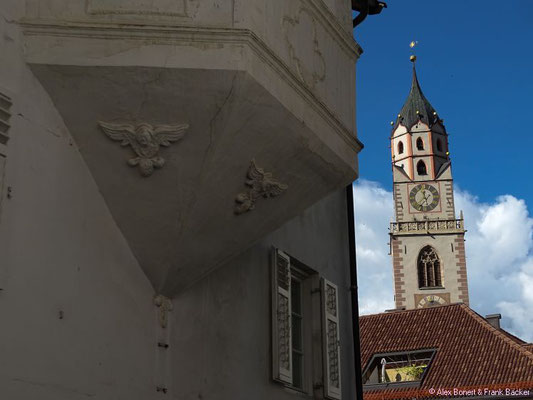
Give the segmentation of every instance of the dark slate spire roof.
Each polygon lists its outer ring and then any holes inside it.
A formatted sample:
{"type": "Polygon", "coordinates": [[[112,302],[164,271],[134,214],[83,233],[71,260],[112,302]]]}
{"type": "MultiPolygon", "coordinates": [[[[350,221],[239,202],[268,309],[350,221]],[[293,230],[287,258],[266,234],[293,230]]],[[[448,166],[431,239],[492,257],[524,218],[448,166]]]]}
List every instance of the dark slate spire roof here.
{"type": "Polygon", "coordinates": [[[401,124],[410,130],[413,125],[420,121],[426,124],[430,127],[440,120],[435,110],[423,94],[418,81],[414,62],[413,64],[413,72],[412,85],[407,99],[402,109],[399,114],[393,127],[393,131],[401,124]]]}

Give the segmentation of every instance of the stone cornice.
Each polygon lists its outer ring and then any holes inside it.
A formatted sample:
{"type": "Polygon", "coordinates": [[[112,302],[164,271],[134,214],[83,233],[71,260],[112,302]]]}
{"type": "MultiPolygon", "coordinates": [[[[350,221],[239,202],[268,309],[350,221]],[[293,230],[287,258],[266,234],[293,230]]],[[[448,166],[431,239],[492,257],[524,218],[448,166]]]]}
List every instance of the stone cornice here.
{"type": "Polygon", "coordinates": [[[339,44],[347,51],[357,59],[362,54],[363,50],[350,33],[346,31],[338,21],[337,17],[333,14],[325,4],[323,0],[306,0],[315,12],[317,18],[339,44]]]}
{"type": "Polygon", "coordinates": [[[390,226],[390,235],[396,236],[407,235],[417,235],[459,233],[465,233],[464,224],[464,219],[444,219],[442,220],[405,221],[403,222],[392,222],[390,226]]]}
{"type": "MultiPolygon", "coordinates": [[[[351,148],[358,152],[363,148],[363,144],[359,141],[353,132],[345,126],[331,109],[321,100],[300,80],[292,69],[258,36],[253,31],[246,29],[181,26],[157,25],[140,25],[121,23],[46,20],[42,19],[37,20],[23,19],[20,23],[26,36],[41,36],[89,39],[157,41],[158,44],[189,45],[193,43],[233,44],[246,45],[263,61],[269,66],[313,108],[339,135],[351,148]]],[[[351,48],[353,57],[357,58],[360,54],[360,46],[352,39],[353,46],[351,48]]],[[[318,10],[325,12],[320,6],[316,6],[318,10]]],[[[317,0],[307,0],[314,4],[317,0]]]]}

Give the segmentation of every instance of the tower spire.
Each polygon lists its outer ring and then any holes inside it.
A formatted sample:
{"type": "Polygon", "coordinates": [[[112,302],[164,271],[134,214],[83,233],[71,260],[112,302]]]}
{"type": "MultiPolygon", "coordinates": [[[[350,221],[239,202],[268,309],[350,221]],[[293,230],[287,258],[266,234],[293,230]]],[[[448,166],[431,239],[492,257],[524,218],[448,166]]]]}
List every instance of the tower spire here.
{"type": "Polygon", "coordinates": [[[423,122],[431,128],[439,119],[438,115],[434,108],[424,95],[422,91],[417,77],[416,66],[416,55],[410,55],[410,60],[413,65],[412,82],[409,94],[393,126],[393,131],[401,124],[407,128],[407,130],[411,130],[412,126],[418,122],[423,122]]]}
{"type": "MultiPolygon", "coordinates": [[[[390,144],[393,169],[395,219],[390,228],[392,258],[394,274],[396,307],[409,309],[460,302],[469,303],[464,243],[464,231],[463,217],[456,219],[453,192],[453,181],[448,149],[448,137],[445,129],[435,110],[424,95],[419,84],[416,67],[416,54],[409,57],[412,64],[412,79],[410,91],[391,133],[390,144]]],[[[414,47],[417,42],[412,42],[410,48],[414,47]]]]}

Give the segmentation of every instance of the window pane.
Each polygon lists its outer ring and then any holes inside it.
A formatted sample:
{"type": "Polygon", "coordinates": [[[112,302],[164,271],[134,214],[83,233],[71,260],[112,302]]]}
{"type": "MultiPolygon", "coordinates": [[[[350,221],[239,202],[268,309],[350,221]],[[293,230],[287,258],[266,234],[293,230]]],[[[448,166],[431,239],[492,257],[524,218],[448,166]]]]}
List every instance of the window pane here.
{"type": "Polygon", "coordinates": [[[301,389],[303,386],[303,355],[298,353],[299,352],[293,352],[293,385],[296,387],[301,389]]]}
{"type": "Polygon", "coordinates": [[[301,282],[293,278],[291,282],[291,296],[292,308],[292,312],[301,315],[301,310],[302,306],[301,301],[301,282]]]}
{"type": "Polygon", "coordinates": [[[298,317],[293,315],[292,320],[292,343],[293,349],[299,351],[299,352],[303,352],[302,334],[302,322],[301,318],[298,317]]]}

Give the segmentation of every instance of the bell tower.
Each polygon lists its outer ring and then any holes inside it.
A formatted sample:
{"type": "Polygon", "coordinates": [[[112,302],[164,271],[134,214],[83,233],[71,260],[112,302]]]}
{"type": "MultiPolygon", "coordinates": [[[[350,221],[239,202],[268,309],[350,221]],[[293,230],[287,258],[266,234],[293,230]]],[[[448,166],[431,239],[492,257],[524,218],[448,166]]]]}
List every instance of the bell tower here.
{"type": "Polygon", "coordinates": [[[416,57],[412,55],[413,71],[411,88],[406,101],[392,126],[390,141],[391,147],[395,219],[390,228],[390,241],[393,264],[395,296],[396,307],[409,309],[461,302],[469,304],[464,238],[465,233],[462,212],[460,218],[456,218],[453,190],[453,183],[447,133],[441,118],[423,94],[417,78],[415,65],[416,57]]]}

